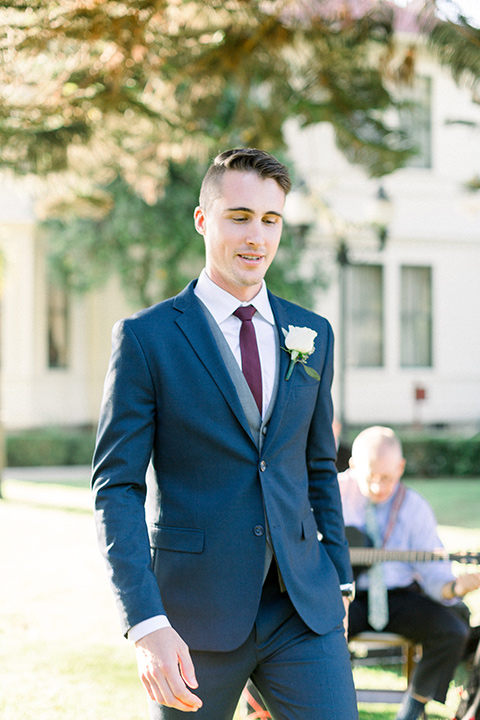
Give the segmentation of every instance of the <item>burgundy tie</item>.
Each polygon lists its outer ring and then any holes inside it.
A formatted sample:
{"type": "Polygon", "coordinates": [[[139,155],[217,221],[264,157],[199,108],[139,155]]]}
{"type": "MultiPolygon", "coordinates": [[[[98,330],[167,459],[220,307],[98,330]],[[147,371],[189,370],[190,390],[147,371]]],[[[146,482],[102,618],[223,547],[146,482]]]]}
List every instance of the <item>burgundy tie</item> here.
{"type": "Polygon", "coordinates": [[[240,306],[233,314],[242,321],[242,325],[240,329],[240,345],[242,364],[242,370],[253,395],[260,413],[262,415],[262,383],[261,368],[256,337],[255,329],[253,325],[252,318],[256,311],[255,307],[251,306],[240,306]]]}

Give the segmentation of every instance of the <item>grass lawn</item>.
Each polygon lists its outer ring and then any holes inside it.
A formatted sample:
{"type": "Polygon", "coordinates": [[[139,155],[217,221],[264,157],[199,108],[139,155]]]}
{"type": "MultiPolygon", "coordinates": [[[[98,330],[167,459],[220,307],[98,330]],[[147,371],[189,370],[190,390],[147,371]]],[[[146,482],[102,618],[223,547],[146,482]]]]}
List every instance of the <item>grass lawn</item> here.
{"type": "MultiPolygon", "coordinates": [[[[91,514],[87,469],[84,477],[78,476],[71,481],[57,473],[49,479],[48,474],[22,481],[17,473],[5,474],[3,489],[5,500],[0,502],[0,540],[3,550],[0,560],[3,593],[0,620],[0,717],[4,720],[144,720],[148,717],[144,692],[137,677],[133,648],[121,636],[102,560],[98,552],[91,514]]],[[[478,527],[478,510],[480,503],[480,481],[408,481],[420,490],[432,503],[440,520],[442,537],[450,549],[480,549],[480,531],[478,527]]],[[[394,720],[397,706],[360,705],[360,720],[394,720]]],[[[443,706],[432,703],[429,709],[429,720],[452,717],[443,706]]],[[[480,620],[480,600],[478,591],[470,596],[469,604],[480,620]]],[[[379,670],[358,668],[374,684],[380,680],[379,670]]],[[[390,683],[399,683],[398,675],[394,672],[386,678],[390,683]]]]}
{"type": "Polygon", "coordinates": [[[447,478],[439,480],[417,480],[407,479],[405,483],[419,492],[430,502],[435,511],[437,519],[440,525],[453,526],[475,529],[479,529],[480,525],[479,519],[480,503],[480,478],[465,479],[453,478],[447,478]]]}
{"type": "Polygon", "coordinates": [[[61,486],[56,497],[49,485],[27,484],[7,480],[4,484],[5,501],[0,502],[0,542],[3,549],[0,562],[3,592],[0,622],[0,717],[4,720],[142,720],[148,717],[144,693],[137,677],[133,649],[121,636],[103,564],[96,545],[88,490],[61,486]]]}

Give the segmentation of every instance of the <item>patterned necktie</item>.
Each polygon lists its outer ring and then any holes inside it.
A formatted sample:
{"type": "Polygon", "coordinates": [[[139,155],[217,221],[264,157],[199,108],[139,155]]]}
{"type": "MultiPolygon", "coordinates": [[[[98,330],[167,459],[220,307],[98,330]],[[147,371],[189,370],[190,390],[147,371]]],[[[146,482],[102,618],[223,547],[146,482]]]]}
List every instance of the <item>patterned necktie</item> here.
{"type": "MultiPolygon", "coordinates": [[[[380,631],[385,627],[388,622],[389,617],[388,602],[388,592],[385,583],[382,563],[374,563],[368,571],[369,578],[368,591],[368,619],[369,623],[375,630],[380,631]]],[[[379,530],[376,515],[374,503],[368,503],[366,510],[366,531],[373,543],[375,547],[382,547],[382,541],[379,530]]]]}
{"type": "Polygon", "coordinates": [[[262,381],[261,368],[255,330],[252,320],[252,318],[257,310],[251,305],[239,307],[233,314],[241,320],[242,324],[240,330],[240,345],[242,365],[242,371],[253,395],[260,413],[262,415],[262,381]]]}

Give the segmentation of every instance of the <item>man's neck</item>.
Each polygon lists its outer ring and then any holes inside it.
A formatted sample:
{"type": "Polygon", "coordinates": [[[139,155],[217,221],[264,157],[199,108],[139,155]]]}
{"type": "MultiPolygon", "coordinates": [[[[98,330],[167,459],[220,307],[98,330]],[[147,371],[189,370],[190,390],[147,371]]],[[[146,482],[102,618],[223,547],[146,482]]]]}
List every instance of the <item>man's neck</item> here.
{"type": "Polygon", "coordinates": [[[258,295],[262,288],[264,282],[253,286],[226,285],[226,283],[218,282],[213,278],[207,269],[205,269],[205,273],[211,282],[221,289],[237,299],[239,302],[244,303],[250,302],[258,295]]]}

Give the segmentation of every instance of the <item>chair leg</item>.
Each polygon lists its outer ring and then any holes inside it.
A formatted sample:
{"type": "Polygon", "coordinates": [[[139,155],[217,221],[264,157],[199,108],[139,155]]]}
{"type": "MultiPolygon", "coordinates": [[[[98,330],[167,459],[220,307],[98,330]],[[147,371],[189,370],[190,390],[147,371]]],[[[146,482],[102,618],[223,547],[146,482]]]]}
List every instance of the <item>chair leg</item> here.
{"type": "Polygon", "coordinates": [[[406,646],[406,651],[403,670],[406,677],[408,685],[410,685],[411,677],[413,672],[415,661],[414,663],[415,653],[415,645],[409,642],[406,646]]]}

